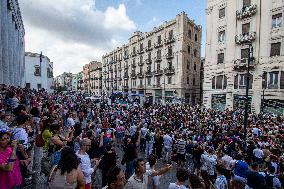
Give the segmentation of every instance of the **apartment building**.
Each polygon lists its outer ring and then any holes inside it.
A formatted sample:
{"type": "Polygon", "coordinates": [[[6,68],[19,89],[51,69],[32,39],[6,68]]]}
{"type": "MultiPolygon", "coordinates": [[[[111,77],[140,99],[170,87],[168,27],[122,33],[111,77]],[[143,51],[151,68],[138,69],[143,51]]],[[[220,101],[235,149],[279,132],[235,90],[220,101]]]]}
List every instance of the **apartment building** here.
{"type": "Polygon", "coordinates": [[[150,101],[160,103],[173,101],[175,99],[183,99],[191,103],[198,103],[200,100],[200,70],[201,30],[201,26],[195,24],[193,20],[189,19],[186,13],[182,12],[176,16],[173,20],[168,21],[148,32],[143,33],[139,31],[133,33],[133,35],[129,38],[128,43],[121,46],[103,56],[102,60],[103,66],[103,93],[107,95],[117,92],[131,93],[145,95],[150,101]]]}
{"type": "Polygon", "coordinates": [[[250,65],[249,84],[249,106],[252,112],[258,113],[261,111],[279,114],[283,114],[284,94],[284,47],[283,38],[284,34],[283,19],[283,12],[284,2],[281,0],[208,0],[207,14],[206,39],[206,57],[204,67],[204,84],[203,88],[204,92],[203,102],[205,107],[219,110],[244,108],[245,103],[246,73],[248,62],[248,57],[250,56],[249,45],[252,44],[253,50],[251,55],[252,59],[250,65]]]}
{"type": "Polygon", "coordinates": [[[101,74],[102,76],[102,63],[95,61],[91,61],[91,62],[83,66],[83,90],[85,93],[89,93],[97,95],[101,95],[101,91],[102,87],[101,83],[102,79],[101,74]]]}

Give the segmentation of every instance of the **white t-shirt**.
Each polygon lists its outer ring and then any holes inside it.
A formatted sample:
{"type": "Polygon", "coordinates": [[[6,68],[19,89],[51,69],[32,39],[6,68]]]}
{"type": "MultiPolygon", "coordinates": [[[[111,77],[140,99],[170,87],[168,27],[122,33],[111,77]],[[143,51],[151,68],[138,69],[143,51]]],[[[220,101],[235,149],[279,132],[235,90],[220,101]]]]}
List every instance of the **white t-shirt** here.
{"type": "Polygon", "coordinates": [[[258,148],[257,148],[253,150],[253,154],[256,156],[254,157],[261,158],[259,159],[263,158],[263,154],[264,155],[262,150],[258,148]]]}
{"type": "Polygon", "coordinates": [[[171,137],[169,135],[165,135],[163,138],[164,142],[164,147],[167,148],[171,148],[172,146],[173,141],[171,137]]]}
{"type": "Polygon", "coordinates": [[[23,128],[16,128],[14,129],[13,130],[13,140],[19,140],[17,141],[21,140],[24,142],[22,143],[26,149],[29,147],[28,142],[28,135],[25,129],[23,128]]]}
{"type": "Polygon", "coordinates": [[[67,120],[67,126],[69,127],[73,127],[75,124],[75,122],[72,117],[69,117],[67,120]]]}
{"type": "Polygon", "coordinates": [[[78,158],[79,158],[81,163],[80,162],[80,166],[84,175],[86,178],[86,184],[91,183],[91,176],[94,171],[94,170],[91,166],[91,162],[88,154],[86,153],[82,155],[81,153],[80,155],[78,151],[76,154],[78,158]]]}
{"type": "Polygon", "coordinates": [[[169,188],[167,189],[189,189],[183,185],[178,185],[175,183],[170,183],[169,188]]]}

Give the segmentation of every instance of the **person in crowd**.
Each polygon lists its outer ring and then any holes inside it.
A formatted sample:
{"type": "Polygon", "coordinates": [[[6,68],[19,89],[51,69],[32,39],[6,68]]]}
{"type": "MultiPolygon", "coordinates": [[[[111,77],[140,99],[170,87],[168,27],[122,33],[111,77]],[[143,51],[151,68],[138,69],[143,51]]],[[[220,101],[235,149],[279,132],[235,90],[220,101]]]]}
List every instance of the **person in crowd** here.
{"type": "Polygon", "coordinates": [[[80,143],[80,149],[76,154],[78,157],[80,161],[80,166],[83,173],[86,179],[85,189],[91,189],[91,177],[99,163],[99,162],[95,160],[91,160],[88,154],[86,153],[89,149],[91,145],[91,140],[87,138],[83,138],[85,139],[80,140],[79,145],[80,143]],[[95,166],[93,168],[92,166],[92,162],[95,162],[95,166]]]}
{"type": "Polygon", "coordinates": [[[178,169],[176,175],[177,181],[174,183],[170,183],[168,189],[186,189],[188,188],[184,185],[186,180],[188,180],[189,175],[187,170],[183,169],[178,169]]]}
{"type": "Polygon", "coordinates": [[[250,170],[247,171],[247,179],[246,188],[257,189],[264,189],[266,184],[265,177],[260,173],[259,172],[259,166],[257,162],[251,164],[250,170]]]}
{"type": "Polygon", "coordinates": [[[10,133],[6,130],[1,130],[0,133],[0,188],[3,189],[20,188],[22,184],[22,177],[20,169],[20,163],[18,158],[16,154],[17,152],[18,142],[17,140],[13,140],[10,145],[9,145],[11,138],[11,137],[10,133]]]}
{"type": "Polygon", "coordinates": [[[221,165],[217,165],[216,167],[217,179],[216,179],[214,184],[217,189],[227,189],[229,188],[228,183],[226,177],[222,174],[223,170],[223,167],[221,165]]]}
{"type": "Polygon", "coordinates": [[[173,141],[172,137],[170,136],[168,130],[165,135],[163,137],[164,142],[163,146],[164,144],[164,150],[163,148],[164,154],[164,159],[167,163],[168,162],[170,161],[172,149],[173,141]]]}
{"type": "Polygon", "coordinates": [[[86,180],[84,175],[80,167],[80,163],[74,151],[69,147],[65,147],[62,149],[61,156],[60,160],[58,164],[59,165],[54,166],[50,173],[49,177],[48,178],[48,182],[51,189],[69,189],[84,188],[86,184],[86,180]]]}
{"type": "Polygon", "coordinates": [[[149,181],[149,177],[151,177],[164,174],[165,173],[172,169],[172,165],[168,165],[161,169],[157,171],[153,170],[152,171],[148,170],[146,173],[145,162],[143,158],[136,158],[133,164],[134,165],[135,173],[131,176],[127,182],[125,189],[147,189],[148,187],[149,181]]]}
{"type": "Polygon", "coordinates": [[[110,169],[107,175],[107,186],[106,186],[102,189],[123,189],[126,183],[125,175],[123,171],[120,167],[116,166],[110,169]]]}
{"type": "MultiPolygon", "coordinates": [[[[152,155],[154,143],[155,141],[154,136],[155,138],[155,134],[153,129],[149,129],[151,130],[148,130],[145,137],[146,145],[145,151],[145,155],[146,159],[151,153],[152,155]]],[[[141,132],[142,134],[142,131],[141,132]]]]}
{"type": "Polygon", "coordinates": [[[243,159],[243,155],[239,153],[239,154],[236,155],[236,160],[232,165],[232,167],[234,175],[233,180],[232,178],[231,183],[232,189],[244,188],[245,185],[247,181],[247,177],[248,165],[243,159]]]}
{"type": "Polygon", "coordinates": [[[201,179],[203,178],[201,178],[195,174],[189,174],[189,185],[190,187],[188,188],[193,189],[207,189],[203,180],[201,179]]]}

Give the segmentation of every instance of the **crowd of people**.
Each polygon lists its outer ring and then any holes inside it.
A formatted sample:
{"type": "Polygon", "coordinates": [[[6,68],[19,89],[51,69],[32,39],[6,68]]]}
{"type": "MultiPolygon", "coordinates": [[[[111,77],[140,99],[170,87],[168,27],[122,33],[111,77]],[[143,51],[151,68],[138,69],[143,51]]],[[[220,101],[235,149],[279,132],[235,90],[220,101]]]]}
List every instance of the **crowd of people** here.
{"type": "Polygon", "coordinates": [[[44,186],[55,189],[72,188],[137,189],[158,189],[162,188],[177,189],[261,189],[284,188],[284,117],[270,114],[249,114],[247,132],[248,137],[244,138],[244,129],[243,124],[244,114],[243,110],[228,110],[221,112],[187,104],[169,104],[165,105],[157,104],[142,106],[137,103],[127,102],[128,106],[122,106],[118,103],[108,103],[103,100],[97,103],[84,99],[83,95],[72,93],[64,93],[58,92],[50,94],[43,90],[38,91],[2,85],[0,89],[0,189],[23,188],[39,188],[37,178],[43,175],[46,179],[44,186]],[[164,174],[174,173],[177,180],[171,180],[165,188],[164,174]]]}

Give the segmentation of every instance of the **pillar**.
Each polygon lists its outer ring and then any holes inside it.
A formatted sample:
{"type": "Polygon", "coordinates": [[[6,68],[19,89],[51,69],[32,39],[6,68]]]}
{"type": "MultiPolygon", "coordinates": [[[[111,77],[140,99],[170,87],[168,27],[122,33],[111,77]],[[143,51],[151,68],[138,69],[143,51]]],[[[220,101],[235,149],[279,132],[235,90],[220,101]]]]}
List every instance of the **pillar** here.
{"type": "Polygon", "coordinates": [[[3,77],[3,83],[7,85],[9,84],[9,70],[8,53],[8,16],[8,12],[7,5],[6,1],[2,1],[1,12],[1,33],[2,53],[2,59],[3,77]]]}
{"type": "Polygon", "coordinates": [[[8,73],[9,81],[9,85],[14,85],[14,75],[13,77],[14,69],[13,52],[13,44],[14,46],[13,39],[13,30],[12,11],[8,10],[8,41],[8,64],[9,69],[8,73]]]}

